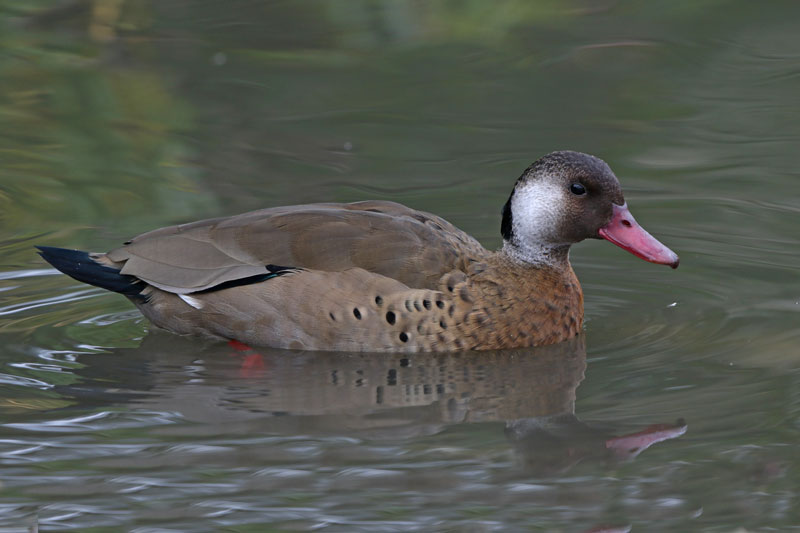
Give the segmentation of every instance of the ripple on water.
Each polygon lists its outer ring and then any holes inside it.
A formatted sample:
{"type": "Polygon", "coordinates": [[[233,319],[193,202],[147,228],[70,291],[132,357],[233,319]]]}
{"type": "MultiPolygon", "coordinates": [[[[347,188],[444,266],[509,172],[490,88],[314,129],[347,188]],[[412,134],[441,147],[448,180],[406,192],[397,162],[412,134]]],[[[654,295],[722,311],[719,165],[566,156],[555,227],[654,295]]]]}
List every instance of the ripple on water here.
{"type": "Polygon", "coordinates": [[[38,438],[20,438],[16,439],[0,439],[0,458],[5,465],[72,460],[96,459],[106,457],[119,457],[142,453],[149,449],[158,448],[157,444],[125,443],[104,443],[86,438],[76,439],[78,438],[55,440],[55,439],[44,441],[38,438]]]}
{"type": "Polygon", "coordinates": [[[32,378],[9,374],[0,373],[0,384],[13,385],[43,389],[51,388],[53,385],[44,381],[32,378]]]}
{"type": "Polygon", "coordinates": [[[182,419],[181,414],[172,412],[142,411],[134,410],[132,411],[103,411],[72,417],[46,420],[29,423],[8,423],[2,425],[5,427],[34,432],[59,433],[84,433],[88,431],[104,431],[127,428],[140,427],[148,427],[173,424],[182,419]]]}
{"type": "Polygon", "coordinates": [[[101,292],[97,289],[88,289],[75,291],[69,293],[51,297],[47,297],[30,300],[26,300],[10,304],[0,307],[0,316],[18,314],[38,308],[53,306],[58,306],[98,296],[101,292]]]}

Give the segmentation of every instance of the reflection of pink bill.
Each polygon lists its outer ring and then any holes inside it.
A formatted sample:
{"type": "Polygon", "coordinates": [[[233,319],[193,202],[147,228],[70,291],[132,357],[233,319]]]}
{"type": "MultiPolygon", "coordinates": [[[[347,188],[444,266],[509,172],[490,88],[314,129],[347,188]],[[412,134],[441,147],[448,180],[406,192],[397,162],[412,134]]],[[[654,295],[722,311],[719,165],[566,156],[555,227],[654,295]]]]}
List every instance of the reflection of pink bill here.
{"type": "Polygon", "coordinates": [[[654,424],[639,432],[606,440],[606,448],[613,450],[618,457],[623,458],[631,458],[635,457],[644,450],[656,443],[681,436],[687,431],[687,424],[682,420],[678,420],[675,425],[669,424],[654,424]]]}

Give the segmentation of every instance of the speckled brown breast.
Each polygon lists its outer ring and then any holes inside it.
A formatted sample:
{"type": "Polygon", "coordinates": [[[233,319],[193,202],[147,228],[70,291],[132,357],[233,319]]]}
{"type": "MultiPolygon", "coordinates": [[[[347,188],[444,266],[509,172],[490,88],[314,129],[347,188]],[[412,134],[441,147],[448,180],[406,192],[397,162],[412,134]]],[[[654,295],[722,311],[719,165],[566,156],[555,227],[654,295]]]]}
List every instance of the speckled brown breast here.
{"type": "Polygon", "coordinates": [[[502,349],[544,345],[559,342],[577,335],[581,330],[583,318],[583,298],[580,285],[571,267],[567,264],[564,270],[551,267],[538,267],[516,263],[500,254],[496,254],[485,264],[477,264],[472,266],[473,273],[468,277],[466,285],[469,297],[473,299],[473,308],[459,326],[461,337],[475,349],[502,349]]]}

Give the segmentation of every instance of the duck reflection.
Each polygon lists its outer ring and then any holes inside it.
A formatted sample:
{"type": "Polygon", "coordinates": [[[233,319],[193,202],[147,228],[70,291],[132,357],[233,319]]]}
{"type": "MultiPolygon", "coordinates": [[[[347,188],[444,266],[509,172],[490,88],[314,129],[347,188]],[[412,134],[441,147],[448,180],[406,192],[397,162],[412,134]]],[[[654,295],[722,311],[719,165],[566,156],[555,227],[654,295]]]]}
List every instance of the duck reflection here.
{"type": "Polygon", "coordinates": [[[220,432],[238,431],[235,426],[243,424],[242,431],[269,433],[332,433],[377,438],[405,438],[438,432],[450,424],[504,421],[505,431],[527,470],[545,474],[563,471],[583,459],[621,460],[633,457],[654,443],[684,434],[685,423],[655,425],[632,435],[616,436],[610,431],[591,427],[574,416],[576,392],[587,366],[584,335],[556,345],[520,350],[434,354],[385,354],[298,352],[252,348],[236,342],[224,346],[153,332],[137,348],[81,357],[83,385],[60,390],[87,403],[123,399],[142,408],[178,412],[186,419],[215,427],[220,432]],[[110,376],[120,376],[114,387],[100,386],[110,376]]]}

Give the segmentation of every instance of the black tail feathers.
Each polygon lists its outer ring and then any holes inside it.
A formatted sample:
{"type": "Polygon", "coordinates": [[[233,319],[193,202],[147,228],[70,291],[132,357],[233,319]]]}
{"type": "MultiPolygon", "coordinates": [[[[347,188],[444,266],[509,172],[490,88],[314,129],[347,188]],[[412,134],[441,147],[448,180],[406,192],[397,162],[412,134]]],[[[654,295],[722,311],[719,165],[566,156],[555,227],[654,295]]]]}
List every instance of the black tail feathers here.
{"type": "Polygon", "coordinates": [[[99,263],[93,260],[87,252],[46,246],[36,246],[41,256],[54,267],[63,273],[79,281],[131,297],[143,298],[141,292],[147,286],[144,282],[133,276],[121,274],[119,270],[99,263]]]}

